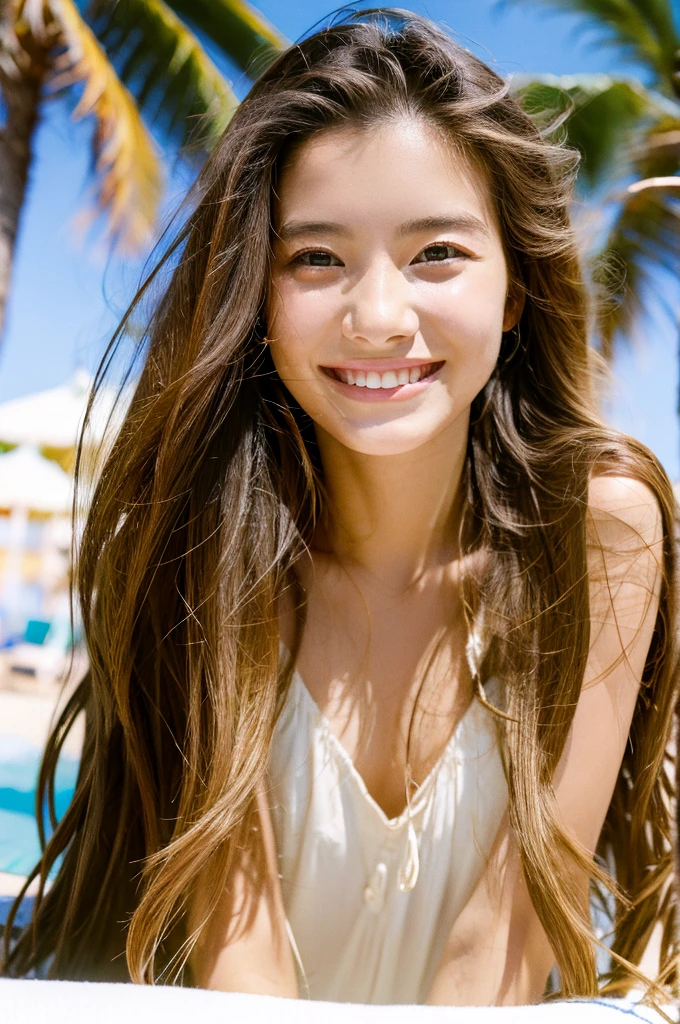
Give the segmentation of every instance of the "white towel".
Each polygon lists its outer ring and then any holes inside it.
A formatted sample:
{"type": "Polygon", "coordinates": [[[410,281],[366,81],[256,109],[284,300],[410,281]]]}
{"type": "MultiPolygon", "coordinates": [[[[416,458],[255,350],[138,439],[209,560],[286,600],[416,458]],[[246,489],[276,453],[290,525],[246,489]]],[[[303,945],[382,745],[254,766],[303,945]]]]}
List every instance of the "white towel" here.
{"type": "MultiPolygon", "coordinates": [[[[661,1024],[662,1018],[651,1010],[624,1000],[582,1000],[530,1006],[499,1008],[433,1007],[414,1005],[365,1005],[284,999],[265,996],[213,992],[193,989],[50,981],[17,981],[0,979],[0,1020],[5,1024],[88,1024],[138,1024],[185,1024],[198,1019],[203,1024],[293,1024],[345,1024],[349,1019],[354,1024],[544,1024],[632,1024],[638,1021],[661,1024]]],[[[678,1021],[677,1010],[668,1014],[678,1021]]]]}

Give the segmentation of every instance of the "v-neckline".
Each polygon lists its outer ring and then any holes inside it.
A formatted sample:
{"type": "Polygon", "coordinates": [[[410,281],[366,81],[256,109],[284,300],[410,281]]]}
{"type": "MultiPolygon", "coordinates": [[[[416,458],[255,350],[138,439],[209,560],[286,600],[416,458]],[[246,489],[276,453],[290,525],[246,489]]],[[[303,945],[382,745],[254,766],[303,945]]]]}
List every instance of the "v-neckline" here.
{"type": "MultiPolygon", "coordinates": [[[[385,826],[391,829],[397,829],[403,826],[421,810],[425,798],[438,774],[460,737],[461,731],[477,701],[474,694],[468,706],[456,725],[441,754],[418,788],[414,799],[406,805],[398,816],[390,818],[382,807],[369,791],[364,779],[356,767],[353,760],[339,738],[332,730],[330,720],[321,710],[303,679],[296,665],[293,672],[293,678],[309,707],[320,723],[330,745],[347,769],[349,774],[368,803],[376,812],[385,826]]],[[[282,648],[289,654],[288,648],[280,641],[282,648]]]]}

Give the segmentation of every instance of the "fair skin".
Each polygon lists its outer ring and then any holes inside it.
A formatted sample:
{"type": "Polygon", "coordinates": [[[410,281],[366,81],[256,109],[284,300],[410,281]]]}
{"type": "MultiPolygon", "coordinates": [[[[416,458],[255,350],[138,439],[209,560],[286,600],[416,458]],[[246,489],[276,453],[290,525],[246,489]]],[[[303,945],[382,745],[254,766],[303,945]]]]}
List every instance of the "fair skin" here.
{"type": "MultiPolygon", "coordinates": [[[[518,321],[523,301],[510,284],[498,227],[484,178],[420,122],[403,120],[365,133],[330,131],[305,144],[284,169],[278,195],[268,334],[275,367],[289,391],[314,421],[332,513],[320,529],[299,572],[308,595],[308,618],[298,662],[300,674],[379,805],[393,818],[405,807],[406,732],[435,639],[451,631],[429,669],[418,701],[428,712],[416,715],[409,759],[415,784],[425,778],[473,697],[464,653],[465,627],[457,591],[463,566],[454,543],[471,403],[494,370],[503,336],[518,321]],[[394,372],[382,389],[349,383],[361,371],[394,372]],[[398,372],[421,368],[425,380],[399,386],[398,372]]],[[[590,851],[595,847],[619,771],[658,605],[661,528],[657,505],[645,486],[623,478],[596,476],[590,490],[592,644],[583,689],[554,786],[562,824],[590,851]]],[[[499,1005],[531,1002],[540,998],[555,958],[528,896],[507,821],[502,822],[486,871],[452,930],[427,1001],[434,1004],[499,1005]]],[[[227,904],[197,957],[197,982],[205,987],[298,996],[276,871],[272,868],[273,886],[256,904],[252,923],[236,936],[226,925],[234,902],[227,904]]],[[[270,865],[277,856],[263,792],[260,796],[263,835],[270,865]]],[[[281,610],[281,636],[290,644],[293,609],[284,601],[281,610]]]]}

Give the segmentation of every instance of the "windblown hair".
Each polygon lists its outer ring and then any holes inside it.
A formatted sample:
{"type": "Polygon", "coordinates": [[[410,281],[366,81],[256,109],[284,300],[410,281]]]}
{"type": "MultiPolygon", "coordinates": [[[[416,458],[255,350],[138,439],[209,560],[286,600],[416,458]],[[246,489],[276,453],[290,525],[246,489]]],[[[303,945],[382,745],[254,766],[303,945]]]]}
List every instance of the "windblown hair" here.
{"type": "Polygon", "coordinates": [[[478,681],[493,673],[504,681],[506,723],[499,732],[509,791],[511,820],[531,898],[556,955],[564,995],[623,994],[640,975],[636,968],[656,922],[663,922],[664,981],[676,984],[677,946],[670,832],[674,788],[667,750],[675,712],[675,504],[668,478],[645,446],[603,425],[597,413],[597,361],[589,344],[591,311],[568,211],[579,156],[536,127],[501,77],[427,20],[400,11],[378,10],[349,16],[284,52],[254,83],[200,175],[185,225],[139,292],[97,375],[99,387],[124,330],[163,269],[170,275],[142,343],[143,364],[131,402],[98,476],[79,547],[76,586],[90,666],[50,736],[40,777],[39,812],[54,789],[54,771],[65,736],[83,710],[87,719],[76,793],[32,875],[42,885],[31,922],[5,959],[4,973],[20,977],[46,961],[54,978],[192,981],[189,956],[203,925],[187,925],[196,888],[209,895],[206,916],[213,912],[234,868],[236,851],[252,840],[256,789],[264,779],[273,730],[287,693],[304,626],[305,599],[294,568],[324,510],[323,475],[312,424],[280,382],[265,344],[273,198],[283,162],[317,133],[342,128],[360,130],[403,117],[421,119],[485,175],[495,207],[511,281],[526,294],[519,349],[504,340],[498,366],[473,405],[464,480],[463,553],[488,552],[482,575],[465,579],[464,601],[471,621],[483,608],[486,640],[478,681]],[[588,485],[595,472],[622,474],[646,483],[658,500],[665,530],[660,606],[625,756],[594,860],[558,824],[552,779],[572,722],[589,650],[588,485]],[[578,870],[584,870],[613,913],[609,964],[598,972],[596,939],[578,870]],[[292,586],[299,609],[291,659],[279,664],[277,601],[292,586]]]}

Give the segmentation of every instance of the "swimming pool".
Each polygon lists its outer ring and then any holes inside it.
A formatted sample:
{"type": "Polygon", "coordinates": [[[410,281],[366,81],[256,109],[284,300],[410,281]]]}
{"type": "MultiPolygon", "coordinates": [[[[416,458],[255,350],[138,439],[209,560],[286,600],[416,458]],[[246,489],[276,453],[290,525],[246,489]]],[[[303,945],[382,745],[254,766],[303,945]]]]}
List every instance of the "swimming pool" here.
{"type": "MultiPolygon", "coordinates": [[[[36,785],[41,754],[41,750],[20,736],[0,734],[0,872],[25,875],[33,868],[40,856],[40,846],[34,813],[36,785]]],[[[64,756],[60,759],[56,774],[55,805],[58,818],[62,816],[72,797],[79,763],[76,759],[64,756]]]]}

